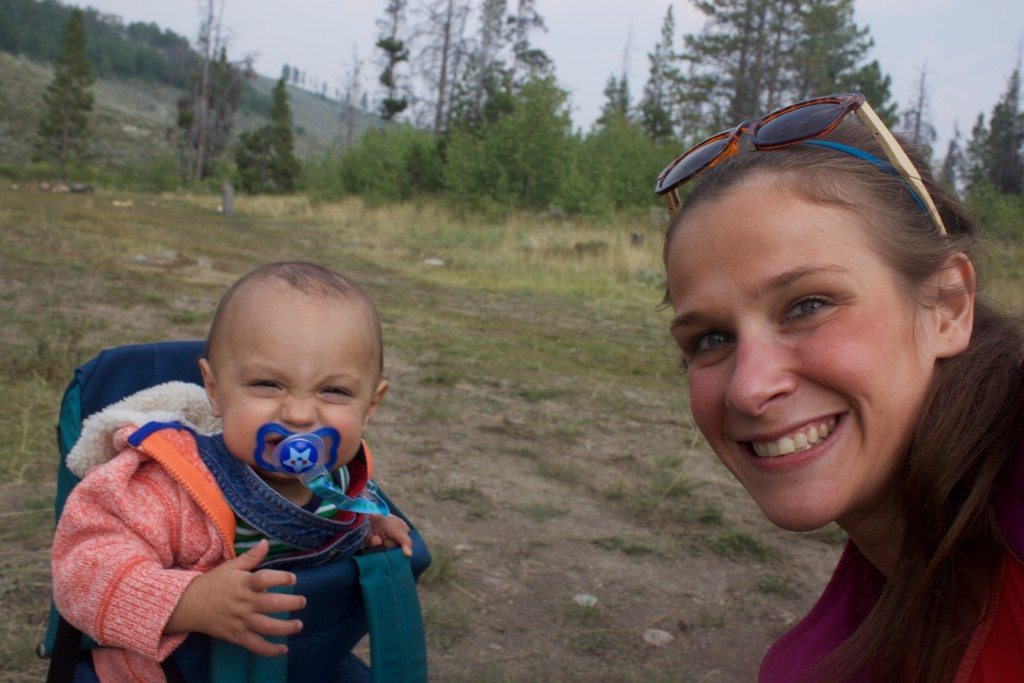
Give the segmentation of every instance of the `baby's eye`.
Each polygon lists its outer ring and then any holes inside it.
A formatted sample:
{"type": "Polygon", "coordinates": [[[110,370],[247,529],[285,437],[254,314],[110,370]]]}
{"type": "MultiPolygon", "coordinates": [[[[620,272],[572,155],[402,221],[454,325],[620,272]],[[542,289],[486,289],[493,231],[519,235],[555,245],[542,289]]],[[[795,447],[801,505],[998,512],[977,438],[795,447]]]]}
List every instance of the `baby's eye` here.
{"type": "Polygon", "coordinates": [[[324,393],[330,396],[337,397],[350,397],[353,395],[351,391],[344,387],[328,387],[323,390],[324,393]]]}
{"type": "Polygon", "coordinates": [[[820,296],[813,296],[799,300],[791,307],[787,313],[787,318],[798,318],[814,314],[831,305],[829,300],[820,296]]]}
{"type": "Polygon", "coordinates": [[[256,380],[252,382],[251,381],[250,386],[260,388],[278,388],[279,384],[271,380],[256,380]]]}

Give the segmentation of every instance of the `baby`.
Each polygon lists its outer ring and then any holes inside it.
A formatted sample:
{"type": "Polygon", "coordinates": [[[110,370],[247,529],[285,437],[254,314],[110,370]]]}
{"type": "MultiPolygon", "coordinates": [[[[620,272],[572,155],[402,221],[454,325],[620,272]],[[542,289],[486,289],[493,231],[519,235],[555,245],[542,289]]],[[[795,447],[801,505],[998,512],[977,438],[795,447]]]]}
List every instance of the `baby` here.
{"type": "Polygon", "coordinates": [[[400,546],[407,556],[413,551],[408,525],[388,512],[370,480],[373,459],[361,437],[385,394],[380,321],[373,303],[358,286],[336,272],[308,263],[277,263],[259,267],[236,282],[219,301],[200,366],[205,388],[204,410],[221,420],[222,432],[208,437],[157,412],[113,432],[117,456],[93,469],[70,494],[55,535],[52,559],[55,601],[63,616],[103,646],[92,653],[99,679],[161,679],[160,664],[192,631],[235,643],[261,656],[281,655],[287,648],[264,637],[296,634],[302,627],[300,620],[274,618],[269,613],[300,610],[305,597],[267,591],[272,587],[293,585],[296,576],[285,569],[324,563],[340,551],[349,554],[364,546],[400,546]],[[217,515],[195,489],[213,480],[234,514],[217,515]],[[174,463],[189,463],[184,474],[174,463]]]}

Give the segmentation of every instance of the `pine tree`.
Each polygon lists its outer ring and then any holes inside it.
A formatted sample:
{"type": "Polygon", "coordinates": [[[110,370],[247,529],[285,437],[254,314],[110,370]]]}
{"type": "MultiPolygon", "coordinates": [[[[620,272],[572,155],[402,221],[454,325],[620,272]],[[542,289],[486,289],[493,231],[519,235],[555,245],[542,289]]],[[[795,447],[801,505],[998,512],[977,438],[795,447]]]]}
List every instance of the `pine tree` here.
{"type": "Polygon", "coordinates": [[[987,147],[989,133],[983,113],[979,113],[971,130],[971,137],[967,144],[965,165],[966,173],[967,189],[969,193],[973,193],[979,186],[987,181],[987,174],[990,163],[987,147]]]}
{"type": "Polygon", "coordinates": [[[505,13],[507,6],[506,0],[483,0],[479,10],[480,22],[474,41],[475,45],[460,74],[455,75],[449,112],[449,122],[452,127],[477,128],[486,120],[493,121],[498,114],[511,112],[510,92],[511,74],[501,57],[508,43],[508,36],[505,32],[505,13]]]}
{"type": "Polygon", "coordinates": [[[271,98],[270,123],[252,132],[243,132],[239,137],[239,143],[236,149],[236,162],[241,190],[249,193],[266,192],[290,192],[296,188],[301,166],[294,155],[294,145],[291,115],[285,80],[282,75],[273,89],[271,98]]]}
{"type": "Polygon", "coordinates": [[[399,36],[406,6],[408,0],[389,0],[385,9],[385,17],[379,21],[378,25],[382,32],[375,46],[383,52],[382,69],[379,79],[380,84],[385,88],[385,93],[379,104],[379,114],[386,123],[390,123],[409,106],[408,98],[404,96],[397,71],[401,64],[408,61],[409,52],[405,42],[399,36]]]}
{"type": "Polygon", "coordinates": [[[669,5],[662,23],[661,36],[653,51],[648,54],[649,64],[649,74],[639,106],[641,125],[651,139],[656,141],[665,139],[671,136],[673,130],[672,101],[670,90],[673,84],[679,82],[679,75],[675,65],[675,57],[672,46],[675,39],[675,23],[672,6],[669,5]]]}
{"type": "Polygon", "coordinates": [[[536,0],[518,0],[515,14],[509,17],[510,32],[509,36],[513,53],[512,70],[513,80],[518,88],[528,81],[545,78],[552,75],[552,60],[543,50],[532,45],[529,35],[535,30],[546,31],[545,22],[536,8],[536,0]]]}
{"type": "Polygon", "coordinates": [[[677,89],[678,104],[686,138],[697,138],[775,108],[793,89],[793,47],[800,29],[797,0],[691,0],[706,17],[706,23],[700,34],[684,36],[684,48],[681,58],[689,66],[677,89]]]}
{"type": "Polygon", "coordinates": [[[954,133],[948,144],[946,154],[939,175],[939,179],[947,188],[955,193],[959,192],[960,182],[966,171],[966,159],[960,145],[961,135],[958,125],[954,122],[954,133]]]}
{"type": "Polygon", "coordinates": [[[872,45],[868,30],[854,24],[852,0],[693,0],[694,4],[708,19],[701,34],[685,36],[684,59],[691,67],[681,80],[679,90],[681,118],[710,132],[769,111],[789,102],[843,90],[861,90],[884,119],[895,113],[889,102],[889,82],[876,63],[862,63],[872,45]]]}
{"type": "Polygon", "coordinates": [[[86,40],[82,10],[74,8],[62,29],[61,41],[53,78],[43,95],[45,110],[38,126],[39,138],[36,151],[38,159],[53,159],[58,163],[61,178],[66,178],[66,167],[72,156],[80,161],[86,159],[88,140],[88,114],[92,109],[94,98],[89,89],[95,80],[85,53],[86,40]]]}
{"type": "Polygon", "coordinates": [[[1011,74],[1006,91],[994,108],[990,120],[988,134],[985,144],[988,165],[986,177],[1003,194],[1020,194],[1024,188],[1024,117],[1021,105],[1021,69],[1019,65],[1011,74]]]}
{"type": "Polygon", "coordinates": [[[629,120],[630,96],[627,76],[624,71],[620,77],[610,76],[603,92],[605,99],[600,115],[596,122],[598,126],[603,127],[608,125],[614,120],[629,120]]]}
{"type": "Polygon", "coordinates": [[[894,126],[897,120],[897,105],[891,101],[891,77],[882,71],[880,64],[877,60],[873,60],[843,78],[837,89],[852,92],[858,92],[863,94],[872,108],[887,125],[894,126]]]}

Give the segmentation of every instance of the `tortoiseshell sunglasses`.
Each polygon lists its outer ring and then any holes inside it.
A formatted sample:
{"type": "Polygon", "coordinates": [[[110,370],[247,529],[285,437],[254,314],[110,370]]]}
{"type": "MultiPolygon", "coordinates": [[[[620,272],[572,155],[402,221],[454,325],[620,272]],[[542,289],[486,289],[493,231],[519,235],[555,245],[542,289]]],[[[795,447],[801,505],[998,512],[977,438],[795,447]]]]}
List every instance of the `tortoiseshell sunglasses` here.
{"type": "MultiPolygon", "coordinates": [[[[658,177],[655,192],[665,199],[670,215],[675,213],[681,203],[676,189],[712,166],[740,152],[740,137],[745,133],[750,136],[754,149],[763,151],[781,148],[823,136],[835,129],[849,112],[854,112],[872,133],[894,169],[909,186],[922,208],[928,212],[942,237],[948,234],[931,197],[921,180],[920,175],[896,139],[866,101],[865,97],[858,93],[841,93],[807,100],[784,107],[753,121],[748,121],[714,135],[686,151],[666,167],[658,177]]],[[[881,161],[871,155],[844,145],[833,145],[870,161],[881,161]]]]}

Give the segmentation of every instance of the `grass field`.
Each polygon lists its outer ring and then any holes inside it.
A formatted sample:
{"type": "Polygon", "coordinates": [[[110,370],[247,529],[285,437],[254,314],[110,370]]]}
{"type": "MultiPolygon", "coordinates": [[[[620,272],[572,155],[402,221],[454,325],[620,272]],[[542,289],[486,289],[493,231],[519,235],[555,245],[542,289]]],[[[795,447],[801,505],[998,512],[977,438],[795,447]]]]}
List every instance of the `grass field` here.
{"type": "MultiPolygon", "coordinates": [[[[213,197],[132,194],[56,195],[0,187],[0,371],[3,375],[0,464],[0,603],[7,618],[0,630],[0,679],[38,680],[44,668],[32,655],[46,619],[56,450],[53,435],[60,395],[74,367],[104,347],[133,342],[202,337],[219,294],[241,273],[268,260],[309,259],[340,269],[364,285],[381,309],[391,392],[371,432],[384,486],[418,522],[436,558],[421,586],[433,669],[438,680],[731,680],[750,678],[764,646],[810,604],[844,538],[834,528],[799,537],[772,529],[708,453],[690,418],[664,311],[657,310],[662,290],[659,215],[627,216],[604,226],[527,215],[492,223],[454,216],[433,202],[369,209],[357,201],[315,205],[302,198],[242,198],[236,218],[221,217],[213,197]],[[653,625],[676,634],[676,642],[658,650],[644,644],[638,635],[653,625]],[[600,596],[598,607],[582,607],[570,599],[578,591],[600,596]]],[[[1021,300],[1019,248],[1004,245],[992,260],[998,298],[1012,304],[1021,300]]]]}

